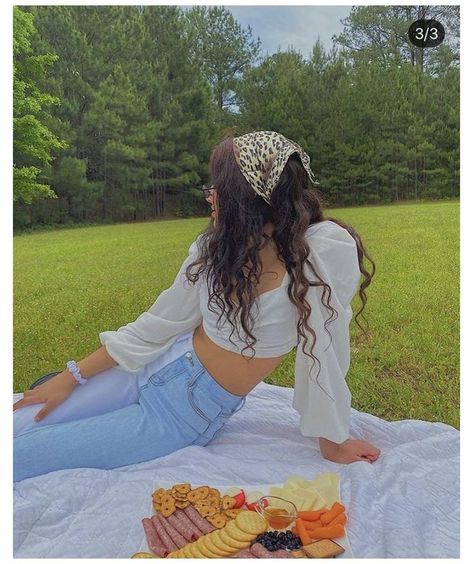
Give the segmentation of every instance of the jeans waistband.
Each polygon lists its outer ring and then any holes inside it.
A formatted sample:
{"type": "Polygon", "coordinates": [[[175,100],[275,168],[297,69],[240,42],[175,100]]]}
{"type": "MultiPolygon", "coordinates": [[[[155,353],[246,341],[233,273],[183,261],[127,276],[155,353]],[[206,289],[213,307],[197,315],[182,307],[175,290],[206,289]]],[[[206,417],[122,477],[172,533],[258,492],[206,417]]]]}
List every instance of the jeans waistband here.
{"type": "Polygon", "coordinates": [[[182,358],[187,368],[191,375],[189,386],[192,387],[197,384],[209,393],[222,407],[227,409],[233,414],[240,410],[244,405],[246,400],[246,396],[240,396],[232,393],[224,388],[210,375],[197,356],[193,348],[192,339],[191,334],[189,345],[189,350],[185,352],[182,358]]]}

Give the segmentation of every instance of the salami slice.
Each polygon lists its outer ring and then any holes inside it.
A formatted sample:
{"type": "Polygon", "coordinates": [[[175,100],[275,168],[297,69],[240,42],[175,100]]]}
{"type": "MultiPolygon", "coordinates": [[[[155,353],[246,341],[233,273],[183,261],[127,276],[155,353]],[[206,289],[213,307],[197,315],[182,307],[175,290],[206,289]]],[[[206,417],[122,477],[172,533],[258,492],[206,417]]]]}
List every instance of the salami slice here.
{"type": "Polygon", "coordinates": [[[230,558],[256,558],[256,556],[252,554],[249,550],[245,549],[244,549],[231,556],[230,558]]]}
{"type": "Polygon", "coordinates": [[[151,552],[156,555],[162,558],[166,557],[169,552],[164,546],[150,518],[143,518],[142,522],[145,533],[148,546],[151,552]]]}
{"type": "Polygon", "coordinates": [[[172,552],[178,549],[177,545],[176,545],[167,532],[159,518],[161,515],[153,515],[151,518],[153,524],[158,534],[161,539],[162,543],[169,552],[172,552]]]}
{"type": "Polygon", "coordinates": [[[253,555],[258,558],[272,558],[274,553],[268,550],[260,543],[254,543],[250,548],[250,550],[253,555]]]}
{"type": "Polygon", "coordinates": [[[188,541],[179,533],[179,531],[174,528],[167,518],[160,514],[158,514],[157,517],[160,521],[168,534],[174,543],[179,549],[186,545],[188,541]]]}
{"type": "Polygon", "coordinates": [[[192,535],[193,539],[196,540],[204,534],[200,530],[187,515],[182,509],[177,509],[174,514],[183,524],[189,531],[192,535]]]}
{"type": "Polygon", "coordinates": [[[217,528],[215,527],[199,514],[195,508],[191,504],[183,510],[190,519],[198,528],[204,534],[211,532],[217,528]]]}
{"type": "Polygon", "coordinates": [[[292,556],[289,551],[283,549],[279,549],[277,550],[272,552],[272,557],[275,558],[292,558],[292,556]]]}
{"type": "Polygon", "coordinates": [[[180,518],[174,513],[167,518],[168,523],[173,526],[175,530],[179,532],[186,541],[186,543],[197,539],[200,534],[197,537],[194,530],[190,530],[188,526],[186,526],[180,518]]]}

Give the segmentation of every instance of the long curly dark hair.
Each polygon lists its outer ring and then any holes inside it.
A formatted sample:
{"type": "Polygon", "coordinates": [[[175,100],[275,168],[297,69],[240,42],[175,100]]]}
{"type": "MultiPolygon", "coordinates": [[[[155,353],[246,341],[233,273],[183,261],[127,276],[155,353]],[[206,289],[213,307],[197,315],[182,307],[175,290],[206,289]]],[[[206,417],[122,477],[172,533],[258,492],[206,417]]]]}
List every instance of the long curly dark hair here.
{"type": "Polygon", "coordinates": [[[311,308],[305,297],[310,286],[323,286],[322,302],[331,314],[324,324],[324,328],[339,315],[330,304],[331,287],[321,279],[308,259],[309,247],[305,239],[305,232],[310,225],[326,220],[330,220],[345,228],[356,241],[359,267],[364,278],[359,287],[359,294],[362,305],[355,317],[357,325],[363,329],[357,319],[363,310],[367,301],[365,291],[375,272],[375,264],[366,251],[359,236],[352,227],[339,220],[324,216],[322,196],[317,188],[313,185],[296,152],[290,156],[283,170],[278,183],[272,192],[269,204],[255,192],[240,170],[233,153],[233,134],[215,146],[210,157],[209,168],[210,182],[217,194],[217,221],[215,227],[212,219],[202,234],[198,259],[186,268],[186,278],[194,284],[205,271],[209,290],[209,309],[220,314],[217,325],[225,314],[232,327],[230,339],[236,329],[233,320],[239,314],[239,322],[247,337],[245,350],[253,346],[257,340],[251,332],[254,325],[251,309],[256,297],[255,289],[262,271],[262,264],[258,252],[267,237],[263,229],[266,223],[270,222],[275,226],[272,235],[280,260],[284,261],[290,277],[288,292],[289,299],[297,307],[299,320],[297,325],[298,343],[304,338],[303,352],[308,342],[306,330],[313,336],[313,347],[309,354],[313,360],[319,362],[312,352],[316,341],[315,333],[308,323],[311,308]],[[303,266],[307,261],[317,280],[309,281],[304,275],[303,266]],[[372,273],[368,272],[364,265],[365,257],[372,265],[372,273]],[[198,271],[192,272],[195,265],[200,265],[198,271]]]}

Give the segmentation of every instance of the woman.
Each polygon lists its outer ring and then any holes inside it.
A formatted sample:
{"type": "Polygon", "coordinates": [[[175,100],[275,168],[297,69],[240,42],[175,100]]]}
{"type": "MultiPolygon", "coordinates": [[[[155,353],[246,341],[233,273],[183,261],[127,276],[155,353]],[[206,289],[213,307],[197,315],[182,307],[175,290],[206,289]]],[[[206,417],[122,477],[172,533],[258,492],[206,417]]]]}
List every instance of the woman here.
{"type": "Polygon", "coordinates": [[[205,445],[214,438],[229,418],[243,407],[246,395],[281,363],[287,353],[296,346],[294,407],[301,413],[301,433],[318,439],[322,456],[334,462],[376,461],[381,451],[368,442],[349,437],[351,395],[344,380],[349,366],[349,325],[352,314],[350,303],[358,288],[360,273],[365,277],[358,291],[364,306],[367,299],[364,292],[372,277],[361,264],[365,256],[371,262],[354,230],[339,221],[324,219],[318,192],[308,188],[315,183],[308,156],[299,145],[274,131],[261,131],[223,140],[212,152],[210,163],[211,188],[205,194],[212,207],[212,222],[193,244],[172,286],[161,294],[151,308],[126,326],[99,334],[103,346],[79,362],[69,361],[64,371],[26,393],[15,405],[14,480],[18,480],[60,469],[82,467],[113,468],[157,458],[189,445],[205,445]]]}

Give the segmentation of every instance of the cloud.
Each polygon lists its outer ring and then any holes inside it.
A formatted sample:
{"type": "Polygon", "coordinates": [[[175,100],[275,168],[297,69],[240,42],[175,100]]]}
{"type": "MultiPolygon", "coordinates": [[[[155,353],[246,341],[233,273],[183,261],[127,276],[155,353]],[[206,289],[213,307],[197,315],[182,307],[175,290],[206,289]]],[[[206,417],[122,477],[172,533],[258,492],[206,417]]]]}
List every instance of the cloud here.
{"type": "Polygon", "coordinates": [[[280,49],[285,50],[291,45],[307,59],[311,56],[313,46],[319,37],[326,50],[330,50],[333,44],[332,36],[344,30],[340,20],[348,16],[352,6],[235,6],[225,5],[244,29],[249,25],[252,29],[254,38],[260,37],[263,54],[271,54],[280,49]]]}

